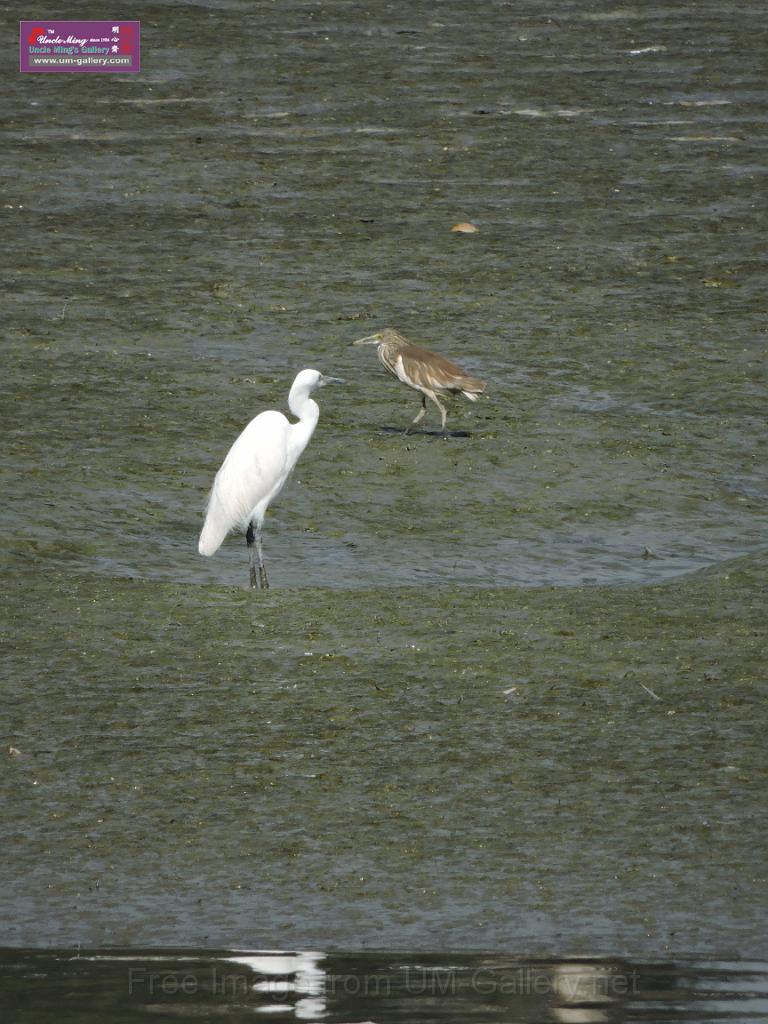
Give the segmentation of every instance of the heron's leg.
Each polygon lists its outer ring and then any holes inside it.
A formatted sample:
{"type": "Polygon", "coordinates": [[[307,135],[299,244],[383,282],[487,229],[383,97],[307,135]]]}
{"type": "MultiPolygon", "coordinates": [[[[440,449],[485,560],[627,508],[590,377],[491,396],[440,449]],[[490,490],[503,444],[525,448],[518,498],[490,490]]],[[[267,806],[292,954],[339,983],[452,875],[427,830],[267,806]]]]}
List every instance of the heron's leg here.
{"type": "Polygon", "coordinates": [[[422,394],[422,406],[420,411],[406,430],[406,434],[411,432],[412,428],[423,418],[426,412],[426,395],[422,394]]]}
{"type": "Polygon", "coordinates": [[[268,589],[269,585],[263,556],[261,527],[258,526],[255,536],[255,540],[258,558],[259,577],[260,583],[262,589],[268,589]]]}
{"type": "Polygon", "coordinates": [[[439,409],[441,414],[442,425],[441,427],[443,435],[446,435],[446,428],[447,410],[439,400],[434,392],[430,392],[429,396],[439,409]]]}
{"type": "Polygon", "coordinates": [[[249,523],[246,533],[246,541],[248,546],[249,562],[249,572],[250,586],[253,590],[259,588],[259,581],[256,570],[256,554],[255,535],[253,527],[253,523],[249,523]]]}

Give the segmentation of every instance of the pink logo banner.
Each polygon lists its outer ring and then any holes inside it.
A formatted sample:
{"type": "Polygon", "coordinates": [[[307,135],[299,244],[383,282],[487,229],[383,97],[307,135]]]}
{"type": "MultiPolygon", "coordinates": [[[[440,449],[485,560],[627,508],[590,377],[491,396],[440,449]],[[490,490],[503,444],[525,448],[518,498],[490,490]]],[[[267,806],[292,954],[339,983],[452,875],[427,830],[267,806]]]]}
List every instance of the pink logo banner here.
{"type": "Polygon", "coordinates": [[[20,21],[20,72],[86,72],[119,73],[140,71],[140,21],[65,21],[54,19],[43,19],[36,21],[20,21]]]}

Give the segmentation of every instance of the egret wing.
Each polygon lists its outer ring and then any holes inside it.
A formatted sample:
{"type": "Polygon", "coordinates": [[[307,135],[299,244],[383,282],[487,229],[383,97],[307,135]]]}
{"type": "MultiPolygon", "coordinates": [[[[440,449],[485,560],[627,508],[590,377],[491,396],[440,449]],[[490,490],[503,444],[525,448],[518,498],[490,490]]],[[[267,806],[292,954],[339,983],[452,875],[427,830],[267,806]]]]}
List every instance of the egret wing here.
{"type": "Polygon", "coordinates": [[[211,492],[204,526],[200,538],[199,548],[202,554],[213,554],[230,531],[236,528],[244,528],[255,514],[262,514],[269,502],[280,490],[288,474],[288,440],[289,422],[280,412],[267,411],[254,418],[246,427],[233,444],[215,478],[211,492]]]}

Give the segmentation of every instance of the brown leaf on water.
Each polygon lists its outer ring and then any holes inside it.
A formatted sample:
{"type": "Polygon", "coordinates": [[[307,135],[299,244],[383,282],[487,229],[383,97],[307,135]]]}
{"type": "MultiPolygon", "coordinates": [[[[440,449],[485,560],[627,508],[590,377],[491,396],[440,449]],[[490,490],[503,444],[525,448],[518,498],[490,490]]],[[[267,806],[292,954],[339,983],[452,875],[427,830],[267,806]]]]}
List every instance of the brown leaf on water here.
{"type": "Polygon", "coordinates": [[[468,233],[477,233],[479,230],[477,226],[470,222],[463,222],[455,224],[451,229],[451,232],[468,233]]]}

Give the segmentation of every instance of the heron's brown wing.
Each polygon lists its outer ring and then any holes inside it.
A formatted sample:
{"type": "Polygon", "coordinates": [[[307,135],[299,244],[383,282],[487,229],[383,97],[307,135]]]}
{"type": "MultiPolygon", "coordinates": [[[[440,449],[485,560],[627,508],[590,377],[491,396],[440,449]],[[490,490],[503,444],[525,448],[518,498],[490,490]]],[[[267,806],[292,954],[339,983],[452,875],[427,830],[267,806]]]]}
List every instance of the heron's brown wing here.
{"type": "MultiPolygon", "coordinates": [[[[425,387],[431,390],[446,390],[482,392],[486,386],[483,381],[466,373],[463,369],[441,355],[411,344],[394,353],[394,363],[402,357],[403,369],[410,382],[417,387],[425,387]]],[[[400,376],[394,366],[391,371],[400,376]]]]}

